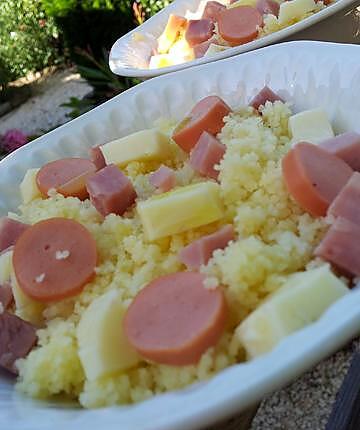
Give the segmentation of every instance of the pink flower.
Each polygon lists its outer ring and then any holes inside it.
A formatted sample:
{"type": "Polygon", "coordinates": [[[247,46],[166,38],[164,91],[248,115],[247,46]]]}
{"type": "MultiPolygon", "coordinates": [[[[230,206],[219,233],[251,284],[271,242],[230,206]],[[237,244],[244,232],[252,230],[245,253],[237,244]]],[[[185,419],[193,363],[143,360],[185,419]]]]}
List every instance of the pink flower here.
{"type": "Polygon", "coordinates": [[[9,153],[19,148],[24,145],[28,142],[28,138],[21,130],[15,129],[11,129],[6,132],[2,137],[1,135],[1,145],[3,150],[9,153]]]}

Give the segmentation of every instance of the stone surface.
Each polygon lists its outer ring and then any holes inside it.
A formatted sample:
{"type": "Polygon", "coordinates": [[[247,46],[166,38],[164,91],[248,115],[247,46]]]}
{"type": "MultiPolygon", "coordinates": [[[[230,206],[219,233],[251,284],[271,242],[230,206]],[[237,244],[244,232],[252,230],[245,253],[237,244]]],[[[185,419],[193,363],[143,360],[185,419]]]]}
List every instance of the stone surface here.
{"type": "Polygon", "coordinates": [[[17,128],[29,135],[43,134],[45,132],[70,120],[66,115],[71,109],[59,106],[62,104],[69,102],[70,97],[76,97],[81,99],[93,90],[74,70],[62,70],[56,72],[48,77],[35,88],[36,94],[20,106],[0,118],[0,135],[10,129],[17,128]]]}

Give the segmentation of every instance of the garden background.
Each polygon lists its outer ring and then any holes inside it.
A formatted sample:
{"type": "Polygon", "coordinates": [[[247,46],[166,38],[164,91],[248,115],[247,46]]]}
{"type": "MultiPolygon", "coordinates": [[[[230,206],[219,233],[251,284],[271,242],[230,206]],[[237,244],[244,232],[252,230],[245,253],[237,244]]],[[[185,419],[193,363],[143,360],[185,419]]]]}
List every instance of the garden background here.
{"type": "MultiPolygon", "coordinates": [[[[0,122],[4,124],[0,131],[0,145],[1,155],[5,155],[30,140],[50,130],[43,129],[32,136],[20,129],[3,129],[10,112],[20,106],[44,88],[43,80],[51,83],[45,87],[58,85],[60,80],[72,79],[79,74],[88,84],[79,91],[80,96],[72,95],[74,85],[69,88],[71,95],[58,106],[54,96],[53,117],[57,115],[57,111],[66,108],[66,119],[71,119],[87,111],[139,82],[135,79],[116,77],[108,68],[108,57],[110,48],[117,38],[131,30],[172,1],[170,0],[1,0],[0,5],[0,122]],[[69,78],[68,70],[73,73],[69,78]]],[[[53,121],[49,121],[50,129],[54,127],[53,121]]]]}

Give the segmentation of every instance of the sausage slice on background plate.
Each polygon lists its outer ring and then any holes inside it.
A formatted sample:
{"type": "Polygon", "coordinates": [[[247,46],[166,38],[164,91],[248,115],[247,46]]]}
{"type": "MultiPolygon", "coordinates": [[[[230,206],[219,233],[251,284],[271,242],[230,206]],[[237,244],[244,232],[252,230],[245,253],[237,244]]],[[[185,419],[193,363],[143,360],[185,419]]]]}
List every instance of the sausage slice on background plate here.
{"type": "Polygon", "coordinates": [[[224,294],[220,288],[212,289],[206,289],[204,285],[205,275],[185,271],[164,276],[154,280],[141,290],[129,307],[124,319],[124,330],[129,341],[132,345],[141,355],[149,360],[159,363],[179,366],[193,364],[197,362],[208,348],[214,346],[220,338],[225,326],[227,310],[224,294]]]}
{"type": "Polygon", "coordinates": [[[236,46],[247,43],[255,39],[258,35],[258,28],[263,25],[263,19],[261,13],[255,8],[251,6],[240,6],[238,7],[224,10],[219,13],[218,20],[218,27],[219,33],[224,40],[228,42],[232,46],[236,46]]]}

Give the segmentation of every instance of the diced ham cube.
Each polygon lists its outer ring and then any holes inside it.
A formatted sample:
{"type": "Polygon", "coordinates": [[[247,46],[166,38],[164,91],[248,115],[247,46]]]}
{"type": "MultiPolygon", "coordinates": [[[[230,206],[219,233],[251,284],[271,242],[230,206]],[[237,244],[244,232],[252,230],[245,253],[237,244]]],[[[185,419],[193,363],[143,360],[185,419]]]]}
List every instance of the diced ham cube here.
{"type": "Polygon", "coordinates": [[[321,147],[331,153],[340,158],[356,171],[360,171],[360,134],[353,132],[346,132],[335,137],[324,141],[320,143],[321,147]]]}
{"type": "Polygon", "coordinates": [[[279,3],[274,0],[258,0],[256,4],[256,7],[258,10],[262,15],[271,14],[277,17],[278,17],[280,7],[279,3]]]}
{"type": "Polygon", "coordinates": [[[218,139],[205,131],[201,134],[200,138],[192,151],[190,156],[189,163],[195,171],[199,172],[201,175],[209,177],[215,179],[217,179],[219,175],[219,171],[215,170],[214,166],[219,164],[224,155],[226,150],[226,146],[220,143],[218,139]]]}
{"type": "Polygon", "coordinates": [[[151,174],[149,178],[149,182],[156,188],[161,192],[166,192],[171,190],[176,184],[176,179],[174,171],[166,166],[161,166],[158,170],[151,174]]]}
{"type": "Polygon", "coordinates": [[[360,276],[360,226],[339,216],[330,228],[318,247],[315,250],[315,255],[334,265],[337,270],[344,275],[349,277],[356,276],[360,276]]]}
{"type": "Polygon", "coordinates": [[[36,330],[31,324],[4,310],[0,315],[0,367],[5,369],[14,374],[18,374],[18,370],[15,364],[17,359],[26,357],[35,345],[37,341],[36,330]]]}
{"type": "Polygon", "coordinates": [[[254,109],[258,109],[261,105],[265,105],[266,101],[272,102],[272,103],[278,100],[283,102],[283,99],[271,90],[268,86],[264,86],[264,88],[251,100],[250,104],[254,109]]]}
{"type": "Polygon", "coordinates": [[[214,22],[217,22],[218,18],[218,14],[219,15],[221,11],[226,9],[226,6],[216,1],[208,1],[206,4],[202,17],[202,19],[209,19],[214,22]]]}
{"type": "Polygon", "coordinates": [[[211,20],[207,19],[202,19],[198,20],[189,20],[188,26],[185,34],[185,38],[189,45],[192,47],[205,41],[211,38],[213,34],[215,28],[214,24],[211,20]]]}
{"type": "Polygon", "coordinates": [[[105,167],[106,165],[105,159],[99,145],[92,148],[90,148],[89,153],[91,161],[93,162],[97,169],[98,170],[99,170],[105,167]]]}
{"type": "Polygon", "coordinates": [[[346,219],[360,226],[360,173],[354,172],[348,181],[334,200],[330,206],[327,213],[335,217],[341,217],[346,219]]]}
{"type": "Polygon", "coordinates": [[[0,303],[5,310],[8,309],[13,302],[14,297],[13,296],[12,289],[10,284],[6,283],[7,284],[0,285],[0,303]]]}
{"type": "Polygon", "coordinates": [[[206,264],[212,256],[214,251],[218,249],[224,249],[228,244],[235,237],[234,230],[232,225],[226,225],[216,232],[198,239],[182,249],[179,254],[179,260],[191,270],[198,269],[201,265],[206,264]]]}
{"type": "Polygon", "coordinates": [[[193,49],[194,54],[195,58],[199,58],[203,57],[212,43],[216,43],[217,39],[215,36],[214,36],[210,38],[210,39],[203,42],[194,46],[193,49]]]}
{"type": "Polygon", "coordinates": [[[23,232],[30,226],[7,217],[2,217],[0,220],[0,252],[14,245],[23,232]]]}
{"type": "Polygon", "coordinates": [[[121,215],[134,203],[137,196],[134,188],[131,182],[116,165],[110,164],[96,173],[88,179],[86,186],[92,203],[101,215],[105,216],[111,213],[121,215]]]}

